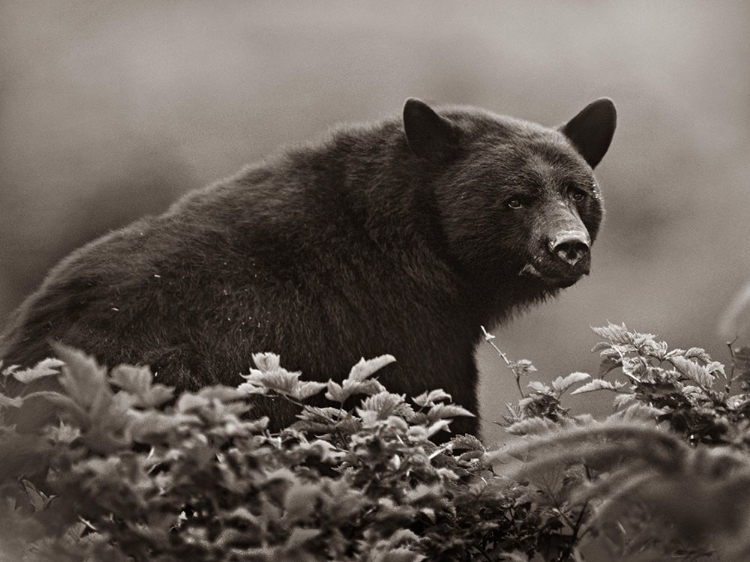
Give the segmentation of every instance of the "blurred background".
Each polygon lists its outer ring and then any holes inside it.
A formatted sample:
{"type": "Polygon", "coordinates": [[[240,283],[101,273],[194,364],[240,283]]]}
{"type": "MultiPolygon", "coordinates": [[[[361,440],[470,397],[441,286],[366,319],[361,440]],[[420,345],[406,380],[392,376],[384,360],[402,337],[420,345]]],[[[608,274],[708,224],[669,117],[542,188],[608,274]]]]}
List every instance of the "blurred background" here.
{"type": "MultiPolygon", "coordinates": [[[[41,282],[49,267],[79,245],[147,213],[159,213],[184,192],[231,174],[281,146],[307,140],[339,122],[369,120],[400,111],[405,97],[416,96],[437,103],[469,104],[551,125],[562,123],[595,98],[610,95],[619,109],[619,126],[612,147],[597,172],[606,199],[607,219],[594,250],[593,274],[551,301],[495,331],[496,342],[512,359],[531,358],[542,381],[577,370],[596,374],[599,359],[588,351],[598,339],[588,328],[612,321],[657,334],[676,347],[703,346],[719,360],[729,361],[726,345],[748,299],[740,296],[750,277],[750,2],[685,0],[540,3],[516,1],[458,3],[429,0],[401,2],[311,2],[39,1],[0,1],[0,321],[41,282]],[[734,313],[724,313],[734,298],[734,313]]],[[[503,439],[502,431],[492,424],[519,395],[503,363],[486,344],[479,348],[486,439],[491,443],[503,439]]],[[[605,415],[611,408],[610,396],[585,395],[568,400],[574,410],[605,415]]]]}

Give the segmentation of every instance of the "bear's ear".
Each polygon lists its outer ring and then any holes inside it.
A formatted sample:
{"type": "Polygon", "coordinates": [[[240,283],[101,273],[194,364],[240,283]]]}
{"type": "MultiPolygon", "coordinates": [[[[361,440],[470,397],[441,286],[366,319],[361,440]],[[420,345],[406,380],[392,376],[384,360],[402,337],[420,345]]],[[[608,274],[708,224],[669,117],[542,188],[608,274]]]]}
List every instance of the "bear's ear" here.
{"type": "Polygon", "coordinates": [[[438,158],[447,156],[458,146],[458,133],[455,125],[445,118],[439,115],[423,101],[413,98],[408,98],[405,104],[403,112],[403,120],[407,141],[413,153],[424,158],[438,158]]]}
{"type": "Polygon", "coordinates": [[[560,127],[560,131],[566,136],[593,169],[598,165],[610,146],[616,126],[616,110],[611,98],[601,98],[591,103],[587,106],[566,124],[560,127]]]}

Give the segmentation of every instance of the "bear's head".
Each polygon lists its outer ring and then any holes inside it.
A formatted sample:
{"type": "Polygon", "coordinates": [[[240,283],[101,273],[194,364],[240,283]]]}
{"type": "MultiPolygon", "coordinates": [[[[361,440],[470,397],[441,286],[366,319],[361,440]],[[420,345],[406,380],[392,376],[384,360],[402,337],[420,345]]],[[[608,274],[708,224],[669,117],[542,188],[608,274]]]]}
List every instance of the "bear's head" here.
{"type": "Polygon", "coordinates": [[[494,283],[507,290],[523,286],[537,293],[550,293],[573,284],[591,269],[590,248],[597,235],[603,215],[602,197],[593,171],[609,147],[616,126],[616,112],[611,99],[599,99],[589,105],[563,126],[552,128],[471,108],[455,107],[435,110],[419,100],[408,99],[404,108],[403,123],[408,145],[430,188],[448,253],[455,267],[478,282],[494,283]]]}

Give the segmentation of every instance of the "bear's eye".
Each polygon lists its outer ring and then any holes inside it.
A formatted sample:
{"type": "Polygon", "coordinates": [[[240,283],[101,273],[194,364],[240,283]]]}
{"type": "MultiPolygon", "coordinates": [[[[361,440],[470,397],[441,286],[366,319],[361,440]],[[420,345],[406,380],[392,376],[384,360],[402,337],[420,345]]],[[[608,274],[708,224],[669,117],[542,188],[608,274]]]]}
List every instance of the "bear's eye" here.
{"type": "Polygon", "coordinates": [[[571,191],[571,198],[576,202],[581,202],[585,200],[587,196],[587,193],[582,190],[575,188],[574,187],[571,191]]]}
{"type": "Polygon", "coordinates": [[[511,209],[519,209],[523,208],[524,205],[522,200],[518,197],[514,197],[509,199],[506,201],[506,206],[511,209]]]}

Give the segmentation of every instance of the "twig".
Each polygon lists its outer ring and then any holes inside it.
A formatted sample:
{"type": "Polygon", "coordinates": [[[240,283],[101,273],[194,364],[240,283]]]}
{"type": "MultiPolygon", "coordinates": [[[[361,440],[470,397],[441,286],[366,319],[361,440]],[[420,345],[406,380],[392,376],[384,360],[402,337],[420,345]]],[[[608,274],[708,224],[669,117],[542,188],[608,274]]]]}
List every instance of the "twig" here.
{"type": "Polygon", "coordinates": [[[516,381],[516,385],[522,398],[525,398],[525,394],[522,389],[520,382],[520,377],[513,366],[513,362],[510,361],[507,356],[492,340],[496,337],[485,330],[484,326],[480,326],[483,332],[485,341],[491,345],[496,351],[505,363],[514,376],[516,381]]]}

